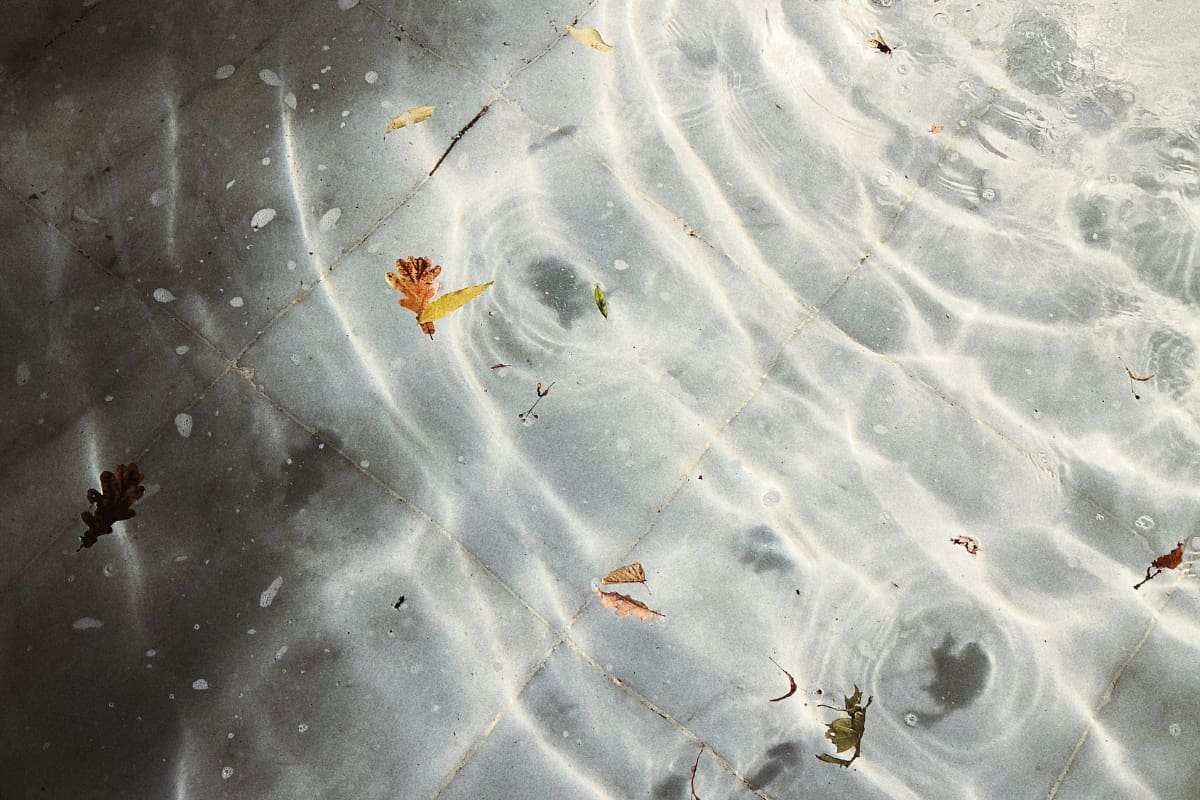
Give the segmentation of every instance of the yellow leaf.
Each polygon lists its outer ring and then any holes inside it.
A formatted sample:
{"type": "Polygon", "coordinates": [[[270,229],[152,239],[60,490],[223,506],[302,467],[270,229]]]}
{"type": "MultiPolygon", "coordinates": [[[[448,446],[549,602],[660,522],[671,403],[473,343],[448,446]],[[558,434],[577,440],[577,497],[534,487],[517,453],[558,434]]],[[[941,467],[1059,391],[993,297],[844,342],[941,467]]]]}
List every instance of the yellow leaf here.
{"type": "Polygon", "coordinates": [[[640,563],[633,563],[615,569],[600,580],[603,584],[624,583],[646,583],[646,576],[643,568],[640,563]]]}
{"type": "Polygon", "coordinates": [[[407,126],[416,124],[430,119],[435,109],[433,106],[419,106],[410,109],[393,118],[385,132],[385,136],[391,132],[407,126]]]}
{"type": "Polygon", "coordinates": [[[615,48],[604,41],[600,33],[594,28],[581,29],[571,25],[567,25],[566,29],[576,40],[582,44],[600,52],[611,52],[615,48]]]}
{"type": "Polygon", "coordinates": [[[435,299],[425,307],[418,317],[418,322],[423,324],[435,321],[458,309],[493,285],[494,280],[487,283],[468,287],[445,294],[435,299]]]}

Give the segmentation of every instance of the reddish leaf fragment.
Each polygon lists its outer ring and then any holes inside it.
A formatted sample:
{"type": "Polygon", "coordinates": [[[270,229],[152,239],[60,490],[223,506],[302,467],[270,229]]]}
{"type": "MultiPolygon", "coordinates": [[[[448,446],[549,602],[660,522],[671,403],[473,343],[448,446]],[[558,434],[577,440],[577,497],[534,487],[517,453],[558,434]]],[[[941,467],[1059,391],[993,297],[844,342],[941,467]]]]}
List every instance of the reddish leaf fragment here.
{"type": "Polygon", "coordinates": [[[699,762],[704,750],[703,746],[698,754],[695,762],[691,768],[691,772],[690,791],[692,800],[701,800],[695,789],[695,778],[699,762]]]}
{"type": "Polygon", "coordinates": [[[934,135],[941,134],[944,130],[944,125],[932,125],[929,132],[934,135]]]}
{"type": "Polygon", "coordinates": [[[629,596],[615,592],[608,592],[597,589],[600,599],[600,606],[614,609],[618,617],[635,616],[642,621],[652,620],[655,616],[666,617],[663,613],[651,609],[639,601],[629,596]]]}
{"type": "Polygon", "coordinates": [[[1153,374],[1143,377],[1136,376],[1128,367],[1124,368],[1131,382],[1130,385],[1131,392],[1136,400],[1140,400],[1141,396],[1135,391],[1133,386],[1134,382],[1144,382],[1149,381],[1156,376],[1153,374]]]}
{"type": "MultiPolygon", "coordinates": [[[[396,264],[397,273],[387,273],[385,277],[389,285],[404,295],[398,303],[403,307],[413,311],[419,319],[421,314],[432,301],[438,289],[437,277],[443,268],[439,265],[433,265],[429,258],[409,256],[405,259],[397,259],[396,264]]],[[[419,323],[422,331],[431,336],[435,333],[434,322],[419,323]]]]}
{"type": "Polygon", "coordinates": [[[502,368],[510,367],[512,365],[502,363],[498,363],[489,368],[493,371],[498,370],[502,368]]]}
{"type": "Polygon", "coordinates": [[[94,515],[90,510],[81,512],[81,520],[88,526],[88,530],[80,539],[79,549],[89,548],[97,542],[99,536],[113,533],[113,523],[133,518],[136,514],[131,506],[144,495],[145,488],[142,484],[144,478],[135,463],[117,465],[115,472],[105,471],[100,474],[102,493],[90,487],[86,495],[88,503],[97,507],[94,515]]]}
{"type": "Polygon", "coordinates": [[[977,541],[972,537],[963,535],[950,539],[952,544],[963,546],[969,554],[974,555],[978,553],[979,547],[977,541]]]}
{"type": "Polygon", "coordinates": [[[1132,588],[1136,590],[1165,570],[1174,570],[1182,564],[1184,552],[1184,542],[1179,542],[1175,548],[1169,552],[1154,559],[1146,570],[1146,576],[1132,588]]]}
{"type": "Polygon", "coordinates": [[[785,669],[772,658],[769,659],[786,674],[789,680],[789,690],[783,695],[779,697],[770,699],[769,702],[778,702],[788,698],[795,694],[797,690],[797,684],[792,674],[785,669]]]}

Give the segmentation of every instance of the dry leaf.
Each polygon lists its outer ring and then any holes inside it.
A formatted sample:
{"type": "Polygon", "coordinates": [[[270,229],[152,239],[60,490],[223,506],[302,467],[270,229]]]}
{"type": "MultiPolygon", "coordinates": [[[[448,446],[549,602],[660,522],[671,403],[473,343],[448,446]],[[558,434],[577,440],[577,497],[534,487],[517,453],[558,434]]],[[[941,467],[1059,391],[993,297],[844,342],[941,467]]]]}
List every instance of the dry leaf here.
{"type": "Polygon", "coordinates": [[[437,298],[426,307],[418,316],[418,322],[431,324],[435,321],[458,309],[493,285],[494,280],[487,283],[468,287],[445,294],[437,298]]]}
{"type": "Polygon", "coordinates": [[[385,136],[395,130],[419,123],[430,119],[435,109],[435,106],[419,106],[410,109],[393,118],[389,124],[385,132],[385,136]]]}
{"type": "Polygon", "coordinates": [[[969,554],[973,555],[977,554],[979,549],[977,541],[973,537],[962,535],[950,540],[952,544],[963,546],[969,554]]]}
{"type": "Polygon", "coordinates": [[[695,779],[700,759],[704,750],[703,746],[698,754],[695,762],[691,768],[690,790],[691,796],[691,800],[701,800],[695,789],[695,779]]]}
{"type": "Polygon", "coordinates": [[[629,583],[645,583],[647,579],[641,563],[634,563],[628,565],[622,566],[612,571],[601,580],[602,584],[629,583]]]}
{"type": "Polygon", "coordinates": [[[935,134],[941,134],[944,130],[944,125],[933,125],[930,129],[930,133],[935,134]]]}
{"type": "Polygon", "coordinates": [[[135,463],[117,465],[115,472],[105,471],[100,474],[102,493],[92,488],[88,489],[86,495],[88,503],[97,507],[94,515],[90,510],[81,512],[80,517],[89,529],[81,538],[79,549],[89,548],[97,542],[99,536],[113,533],[112,525],[116,522],[133,518],[137,514],[131,506],[143,496],[145,488],[142,484],[144,478],[135,463]]]}
{"type": "MultiPolygon", "coordinates": [[[[411,256],[406,259],[398,259],[396,263],[397,273],[387,273],[386,278],[390,286],[406,295],[398,302],[401,306],[414,312],[420,322],[420,317],[437,292],[438,286],[436,279],[442,269],[441,265],[433,266],[429,258],[411,256]]],[[[431,336],[436,332],[433,322],[420,323],[423,331],[431,336]]]]}
{"type": "Polygon", "coordinates": [[[1133,386],[1134,382],[1145,382],[1155,378],[1154,374],[1143,377],[1136,376],[1127,366],[1125,369],[1130,380],[1130,384],[1131,392],[1136,400],[1140,400],[1141,398],[1139,394],[1135,391],[1133,386]]]}
{"type": "Polygon", "coordinates": [[[566,31],[572,35],[576,40],[582,44],[600,52],[611,52],[614,48],[604,41],[600,33],[594,28],[581,29],[571,25],[566,25],[566,31]]]}
{"type": "Polygon", "coordinates": [[[510,367],[512,365],[502,363],[498,363],[490,367],[493,372],[502,368],[510,367]]]}
{"type": "Polygon", "coordinates": [[[1155,577],[1164,570],[1174,570],[1182,564],[1184,553],[1184,542],[1179,542],[1175,548],[1169,552],[1154,559],[1146,570],[1146,577],[1133,587],[1137,591],[1143,584],[1155,577]],[[1152,575],[1151,569],[1155,570],[1152,575]]]}
{"type": "Polygon", "coordinates": [[[635,616],[642,621],[650,621],[654,616],[666,617],[662,613],[651,609],[636,599],[616,592],[607,592],[597,589],[602,607],[614,609],[619,617],[635,616]]]}
{"type": "Polygon", "coordinates": [[[849,767],[861,754],[861,741],[865,731],[865,721],[867,708],[873,701],[873,697],[869,698],[866,705],[861,705],[861,692],[855,684],[855,693],[845,698],[844,708],[821,704],[817,706],[844,712],[850,716],[836,719],[827,725],[825,736],[835,746],[836,752],[841,753],[853,748],[854,752],[850,758],[846,759],[823,753],[815,755],[821,761],[845,767],[849,767]]]}
{"type": "Polygon", "coordinates": [[[772,658],[770,660],[785,673],[789,680],[789,690],[783,695],[779,697],[770,699],[769,702],[778,702],[788,698],[795,694],[797,690],[797,684],[792,674],[785,669],[772,658]]]}

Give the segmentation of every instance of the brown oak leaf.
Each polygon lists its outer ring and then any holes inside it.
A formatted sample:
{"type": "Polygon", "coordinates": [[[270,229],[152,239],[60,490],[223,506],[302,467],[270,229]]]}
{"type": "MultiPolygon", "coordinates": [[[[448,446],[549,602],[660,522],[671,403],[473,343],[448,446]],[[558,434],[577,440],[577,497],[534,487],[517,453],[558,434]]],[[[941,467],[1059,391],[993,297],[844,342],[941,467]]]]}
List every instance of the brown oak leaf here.
{"type": "Polygon", "coordinates": [[[81,512],[80,518],[88,527],[88,531],[81,537],[79,549],[89,548],[97,542],[99,536],[113,533],[113,523],[132,518],[137,514],[131,506],[144,495],[145,487],[140,483],[145,479],[135,463],[117,465],[115,472],[105,471],[100,474],[102,493],[90,487],[86,495],[88,503],[97,506],[94,515],[90,510],[81,512]]]}
{"type": "Polygon", "coordinates": [[[665,614],[651,609],[639,601],[629,596],[615,592],[608,592],[597,589],[600,599],[600,606],[614,609],[619,617],[635,616],[642,621],[648,621],[657,616],[665,618],[665,614]]]}
{"type": "MultiPolygon", "coordinates": [[[[429,257],[411,257],[396,260],[396,273],[388,272],[385,279],[393,289],[401,292],[405,296],[398,302],[401,306],[414,312],[418,318],[433,299],[438,289],[437,277],[443,267],[433,265],[429,257]]],[[[423,332],[432,336],[435,331],[435,324],[431,321],[419,323],[423,332]]]]}

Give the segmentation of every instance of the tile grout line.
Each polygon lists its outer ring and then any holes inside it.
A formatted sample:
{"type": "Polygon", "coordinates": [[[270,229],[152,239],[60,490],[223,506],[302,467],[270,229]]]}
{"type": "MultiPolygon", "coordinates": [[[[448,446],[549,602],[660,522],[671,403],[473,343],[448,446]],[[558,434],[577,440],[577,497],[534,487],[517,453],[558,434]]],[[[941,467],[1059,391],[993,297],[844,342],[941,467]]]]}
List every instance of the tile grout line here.
{"type": "Polygon", "coordinates": [[[1111,701],[1113,693],[1127,667],[1140,652],[1157,624],[1158,618],[1173,597],[1182,575],[1160,601],[1140,638],[1123,661],[1119,664],[1102,693],[1098,703],[1092,712],[1091,717],[1080,734],[1066,761],[1047,792],[1044,800],[1054,800],[1090,735],[1093,726],[1098,720],[1099,715],[1111,701]]]}

